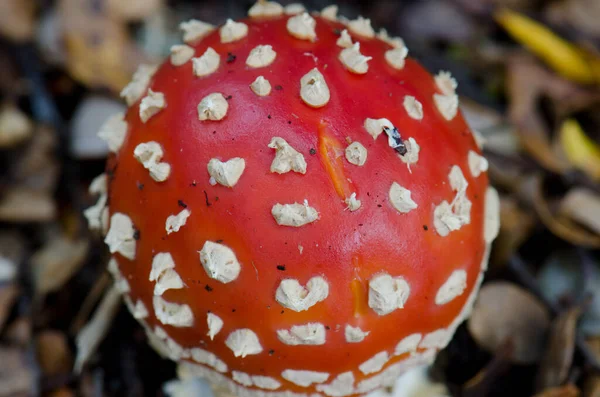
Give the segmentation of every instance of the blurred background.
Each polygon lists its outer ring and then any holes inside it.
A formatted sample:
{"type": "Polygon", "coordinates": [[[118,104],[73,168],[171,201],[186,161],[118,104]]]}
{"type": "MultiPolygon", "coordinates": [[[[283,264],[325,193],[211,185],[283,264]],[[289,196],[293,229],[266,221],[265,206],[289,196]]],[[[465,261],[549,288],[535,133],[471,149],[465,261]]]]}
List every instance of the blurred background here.
{"type": "MultiPolygon", "coordinates": [[[[473,314],[422,380],[436,391],[414,395],[600,397],[600,181],[600,0],[358,0],[338,2],[340,14],[353,19],[360,14],[371,19],[372,24],[404,39],[411,53],[431,71],[448,70],[458,79],[462,110],[473,129],[484,135],[491,180],[501,193],[502,232],[494,245],[491,265],[473,314]]],[[[95,134],[107,117],[125,108],[118,95],[140,63],[158,63],[181,38],[178,23],[193,18],[220,25],[228,17],[242,19],[253,2],[245,0],[0,0],[0,396],[164,396],[163,384],[175,377],[175,364],[162,359],[147,346],[143,330],[120,305],[111,304],[105,293],[112,281],[106,272],[107,254],[100,237],[89,232],[82,211],[96,202],[87,189],[91,180],[103,171],[107,148],[95,134]]],[[[324,0],[305,1],[308,10],[319,10],[330,3],[324,0]]]]}

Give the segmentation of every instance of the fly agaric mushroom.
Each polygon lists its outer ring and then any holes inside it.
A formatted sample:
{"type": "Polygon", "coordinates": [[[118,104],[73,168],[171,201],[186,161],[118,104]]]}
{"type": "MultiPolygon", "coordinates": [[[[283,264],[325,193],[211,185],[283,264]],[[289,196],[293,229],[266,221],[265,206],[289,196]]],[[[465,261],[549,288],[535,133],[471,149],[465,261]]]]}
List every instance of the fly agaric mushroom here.
{"type": "Polygon", "coordinates": [[[498,195],[488,184],[487,162],[459,111],[455,80],[445,71],[433,77],[408,55],[403,40],[374,32],[368,19],[337,20],[335,6],[309,15],[300,6],[287,13],[275,2],[259,2],[250,9],[248,20],[227,22],[219,28],[196,20],[182,24],[185,44],[174,46],[171,58],[158,68],[143,66],[123,92],[130,111],[111,119],[101,133],[114,153],[108,161],[106,186],[94,188],[102,200],[89,214],[96,228],[108,228],[105,240],[113,256],[111,263],[129,309],[147,330],[150,343],[163,355],[179,362],[182,374],[203,376],[241,396],[358,396],[391,384],[404,370],[433,360],[469,313],[486,268],[490,245],[498,230],[498,195]]]}

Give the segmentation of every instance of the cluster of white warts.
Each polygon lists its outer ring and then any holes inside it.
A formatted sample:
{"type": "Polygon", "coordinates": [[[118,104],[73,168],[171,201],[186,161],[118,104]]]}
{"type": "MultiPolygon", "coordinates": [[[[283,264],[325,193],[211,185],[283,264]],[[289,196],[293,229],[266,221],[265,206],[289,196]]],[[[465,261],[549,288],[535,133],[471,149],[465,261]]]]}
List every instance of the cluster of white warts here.
{"type": "MultiPolygon", "coordinates": [[[[365,375],[380,372],[355,386],[352,372],[342,373],[325,385],[331,374],[306,370],[284,370],[281,378],[305,388],[315,383],[317,390],[329,396],[341,396],[368,392],[394,380],[403,362],[391,365],[381,372],[392,356],[384,350],[360,365],[359,370],[365,375]]],[[[126,214],[114,213],[109,222],[107,208],[106,175],[101,175],[90,186],[90,193],[101,195],[98,203],[86,211],[91,227],[102,230],[111,253],[118,253],[130,260],[135,259],[136,240],[133,222],[126,214]]],[[[167,290],[184,288],[184,283],[175,269],[175,263],[169,252],[154,255],[149,281],[155,282],[153,303],[155,316],[162,324],[178,327],[191,327],[195,322],[190,306],[166,301],[162,296],[167,290]]],[[[434,211],[434,225],[439,234],[444,236],[470,222],[470,202],[466,197],[467,182],[458,166],[453,166],[448,180],[456,195],[450,204],[444,200],[434,211]]],[[[369,279],[368,306],[381,317],[404,307],[410,295],[410,286],[404,278],[381,272],[369,279]]],[[[298,312],[306,310],[329,297],[329,284],[322,276],[314,276],[304,286],[296,279],[284,279],[277,289],[275,299],[284,307],[298,312]]],[[[188,358],[212,368],[216,373],[201,366],[193,369],[215,377],[228,371],[227,365],[212,353],[200,348],[185,349],[172,340],[162,328],[155,327],[154,332],[146,326],[151,342],[159,351],[176,360],[188,358]]],[[[223,244],[207,241],[199,253],[200,261],[208,276],[223,283],[229,283],[238,278],[242,268],[233,251],[223,244]]],[[[443,348],[466,313],[461,314],[450,327],[425,334],[409,335],[400,341],[392,355],[411,353],[411,360],[431,360],[437,349],[443,348]]],[[[249,11],[252,17],[280,15],[283,11],[292,16],[287,23],[288,32],[298,39],[315,40],[316,21],[298,5],[284,9],[274,2],[259,2],[249,11]]],[[[194,50],[185,44],[172,47],[171,61],[174,66],[180,66],[192,59],[194,72],[198,76],[205,76],[218,70],[220,56],[210,47],[200,58],[193,58],[194,50]]],[[[321,323],[306,323],[277,331],[278,340],[287,345],[323,345],[326,341],[326,329],[321,323]]],[[[303,156],[280,137],[274,137],[268,146],[276,151],[270,172],[283,173],[292,171],[305,174],[306,162],[303,156]]],[[[169,164],[162,162],[163,150],[157,142],[147,142],[137,146],[133,154],[157,183],[166,180],[170,172],[169,164]]],[[[299,227],[319,219],[318,211],[305,203],[275,204],[271,213],[279,225],[299,227]]],[[[310,107],[319,107],[326,105],[330,97],[329,89],[322,74],[315,67],[301,79],[300,97],[310,107]]],[[[235,158],[224,161],[214,158],[207,165],[211,183],[233,188],[245,169],[245,159],[235,158]]],[[[444,119],[452,120],[457,111],[456,81],[445,71],[434,77],[439,93],[434,94],[434,102],[444,119]]],[[[336,43],[343,48],[338,58],[351,73],[367,73],[370,58],[361,54],[359,43],[354,43],[345,29],[336,43]]],[[[249,329],[239,329],[230,333],[225,342],[236,357],[262,353],[263,349],[256,333],[249,329]]],[[[436,305],[445,305],[463,293],[467,285],[467,271],[460,269],[454,271],[438,290],[435,299],[436,305]]],[[[117,152],[123,143],[128,128],[121,113],[109,119],[98,134],[106,140],[111,151],[117,152]]],[[[204,98],[198,106],[199,120],[222,120],[226,115],[229,105],[221,93],[213,93],[204,98]]],[[[156,69],[143,65],[122,93],[129,106],[141,98],[156,69]]],[[[164,95],[149,89],[140,102],[140,118],[144,123],[167,106],[164,95]]],[[[386,62],[395,69],[402,69],[408,51],[401,39],[391,38],[383,31],[377,36],[394,47],[385,53],[386,62]]],[[[281,383],[273,378],[232,371],[233,380],[243,386],[271,390],[280,389],[281,383]]],[[[486,196],[485,241],[489,245],[497,232],[497,194],[491,188],[486,196]]],[[[390,202],[399,213],[406,213],[417,207],[409,190],[393,182],[389,191],[390,202]]],[[[270,45],[260,45],[252,50],[246,61],[249,67],[258,68],[270,65],[278,55],[270,45]]],[[[181,25],[186,43],[199,40],[214,29],[212,25],[193,20],[181,25]]],[[[229,20],[220,30],[221,41],[225,43],[239,40],[248,34],[247,25],[229,20]]],[[[366,162],[367,149],[357,141],[346,148],[346,158],[351,164],[362,166],[366,162]]],[[[354,21],[344,21],[350,32],[369,38],[376,36],[368,20],[360,17],[354,21]]],[[[366,118],[364,128],[374,139],[394,126],[389,120],[366,118]]],[[[165,225],[167,233],[178,232],[192,213],[187,208],[179,213],[169,216],[165,225]]],[[[472,177],[477,177],[488,168],[486,159],[471,150],[467,156],[472,177]]],[[[408,116],[418,121],[423,118],[423,107],[415,97],[405,96],[403,104],[408,116]]],[[[133,315],[144,324],[149,312],[141,300],[134,302],[126,294],[125,300],[133,315]]],[[[407,152],[401,159],[409,166],[417,162],[420,147],[412,137],[406,140],[407,152]]],[[[348,324],[344,329],[347,343],[361,343],[370,333],[348,324]]],[[[216,313],[207,313],[208,336],[212,339],[222,330],[224,322],[216,313]]],[[[122,294],[130,292],[127,281],[119,272],[117,262],[113,257],[109,267],[122,294]]],[[[249,86],[257,96],[270,95],[271,84],[261,75],[249,86]]],[[[345,202],[352,212],[361,207],[354,192],[345,202]]],[[[337,7],[331,6],[322,11],[323,18],[336,20],[337,7]]],[[[239,387],[225,377],[232,387],[239,387]]],[[[475,289],[468,300],[475,297],[475,289]]],[[[473,303],[469,301],[463,312],[473,303]]]]}

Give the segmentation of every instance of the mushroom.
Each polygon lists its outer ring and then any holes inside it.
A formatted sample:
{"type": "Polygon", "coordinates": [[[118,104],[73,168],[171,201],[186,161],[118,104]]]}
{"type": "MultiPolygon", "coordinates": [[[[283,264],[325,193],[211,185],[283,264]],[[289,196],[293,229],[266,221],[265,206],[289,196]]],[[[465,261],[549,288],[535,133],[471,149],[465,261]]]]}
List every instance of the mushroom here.
{"type": "MultiPolygon", "coordinates": [[[[133,315],[144,326],[151,344],[163,355],[179,362],[181,375],[202,376],[240,396],[359,396],[389,385],[406,370],[433,360],[469,313],[486,269],[490,245],[498,230],[498,195],[489,185],[481,153],[462,115],[454,109],[456,82],[446,71],[434,77],[410,57],[391,65],[386,54],[404,43],[385,34],[373,35],[369,19],[359,18],[346,28],[354,53],[335,44],[346,26],[332,14],[287,13],[277,3],[263,1],[252,7],[249,18],[206,30],[196,40],[186,40],[187,56],[174,63],[168,60],[157,69],[144,69],[124,92],[130,106],[122,121],[127,127],[112,131],[120,139],[107,163],[107,204],[109,219],[107,239],[119,278],[129,281],[124,298],[133,315]],[[148,99],[158,95],[150,115],[148,99]]],[[[105,127],[102,135],[111,143],[111,132],[105,127]]]]}

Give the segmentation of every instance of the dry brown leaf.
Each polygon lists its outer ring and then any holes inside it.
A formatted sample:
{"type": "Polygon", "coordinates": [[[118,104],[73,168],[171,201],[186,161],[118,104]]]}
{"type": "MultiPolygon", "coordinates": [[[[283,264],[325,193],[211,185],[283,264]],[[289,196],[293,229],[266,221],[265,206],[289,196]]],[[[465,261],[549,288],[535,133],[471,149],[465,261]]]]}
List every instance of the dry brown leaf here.
{"type": "Polygon", "coordinates": [[[36,384],[35,377],[32,366],[27,362],[26,353],[19,348],[0,347],[0,380],[0,396],[15,396],[21,393],[28,396],[35,396],[34,389],[36,384]]]}
{"type": "Polygon", "coordinates": [[[151,16],[157,12],[160,8],[164,6],[164,0],[129,0],[125,1],[121,0],[106,0],[108,11],[111,17],[117,19],[121,19],[125,21],[131,21],[142,20],[151,16]]]}
{"type": "Polygon", "coordinates": [[[545,197],[542,177],[536,176],[533,181],[533,202],[534,208],[541,220],[551,232],[559,237],[577,245],[594,248],[600,247],[600,236],[591,233],[574,222],[567,218],[558,214],[558,208],[559,204],[555,200],[551,200],[545,197]]]}
{"type": "Polygon", "coordinates": [[[54,130],[46,126],[40,125],[35,130],[31,141],[19,156],[18,160],[13,166],[13,179],[17,182],[20,187],[24,187],[36,190],[41,192],[54,193],[59,175],[60,167],[55,151],[57,144],[57,136],[54,130]]]}
{"type": "Polygon", "coordinates": [[[508,61],[508,90],[510,97],[509,118],[516,127],[516,131],[524,148],[543,166],[549,170],[559,173],[567,172],[571,167],[556,146],[550,139],[550,132],[538,107],[538,102],[543,96],[552,100],[557,118],[561,118],[567,114],[583,108],[597,100],[600,96],[597,91],[581,87],[558,76],[543,67],[529,55],[523,54],[518,54],[511,57],[508,61]]]}
{"type": "Polygon", "coordinates": [[[48,397],[75,397],[76,393],[72,390],[65,387],[63,387],[48,394],[48,397]]]}
{"type": "Polygon", "coordinates": [[[67,67],[74,78],[91,87],[106,87],[118,93],[129,81],[138,64],[146,60],[128,34],[126,25],[110,19],[105,15],[94,11],[86,3],[79,0],[60,0],[59,9],[64,30],[64,37],[67,50],[67,67]]]}
{"type": "Polygon", "coordinates": [[[25,114],[13,105],[4,105],[0,111],[0,148],[7,148],[15,146],[23,142],[31,137],[33,130],[33,124],[25,114]]]}
{"type": "Polygon", "coordinates": [[[0,198],[0,221],[11,222],[44,222],[52,220],[56,217],[56,204],[50,194],[23,187],[14,187],[5,192],[0,198]]]}
{"type": "Polygon", "coordinates": [[[551,2],[546,10],[545,14],[550,21],[554,24],[558,24],[565,25],[573,29],[576,29],[590,35],[600,37],[600,25],[598,22],[600,19],[600,3],[596,0],[564,0],[559,2],[551,2]]]}
{"type": "Polygon", "coordinates": [[[575,385],[569,384],[566,385],[552,388],[550,388],[545,390],[535,395],[534,397],[579,397],[580,393],[579,389],[575,385]]]}
{"type": "Polygon", "coordinates": [[[47,376],[66,374],[70,372],[72,367],[72,360],[71,353],[69,349],[66,335],[59,331],[53,330],[43,330],[36,337],[36,350],[38,362],[43,373],[47,376]]]}
{"type": "Polygon", "coordinates": [[[0,231],[0,258],[4,258],[10,261],[16,265],[20,264],[24,258],[25,252],[25,243],[22,235],[16,231],[10,230],[0,231]]]}
{"type": "Polygon", "coordinates": [[[537,390],[541,391],[549,388],[558,387],[566,381],[572,364],[575,349],[577,332],[577,323],[582,311],[580,307],[574,307],[556,317],[551,327],[550,334],[548,339],[546,351],[537,375],[537,390]]]}
{"type": "Polygon", "coordinates": [[[88,241],[84,239],[73,241],[62,236],[54,238],[46,243],[43,247],[32,256],[31,262],[33,281],[37,295],[43,295],[56,290],[63,286],[79,269],[83,264],[87,254],[89,245],[88,241]]]}
{"type": "Polygon", "coordinates": [[[589,189],[577,187],[570,190],[563,198],[560,203],[559,213],[566,216],[600,234],[600,195],[597,194],[589,189]]]}
{"type": "Polygon", "coordinates": [[[583,390],[583,397],[600,397],[600,375],[596,374],[590,374],[587,378],[584,383],[583,390]]]}
{"type": "Polygon", "coordinates": [[[22,316],[17,318],[13,321],[7,326],[5,338],[7,343],[25,348],[31,346],[33,329],[32,324],[31,317],[26,316],[22,316]]]}
{"type": "Polygon", "coordinates": [[[0,35],[14,41],[21,42],[27,41],[32,39],[35,31],[35,2],[32,0],[2,0],[0,3],[0,35]]]}
{"type": "Polygon", "coordinates": [[[494,246],[492,263],[506,263],[507,259],[512,255],[529,236],[535,223],[535,217],[529,212],[521,208],[515,198],[507,196],[502,196],[500,203],[500,214],[501,218],[499,235],[494,242],[494,246]]]}
{"type": "Polygon", "coordinates": [[[106,335],[121,305],[121,295],[117,288],[113,285],[105,294],[100,304],[89,323],[86,324],[78,334],[76,338],[77,352],[74,370],[76,373],[80,373],[83,367],[95,352],[98,346],[106,335]]]}
{"type": "Polygon", "coordinates": [[[544,339],[550,324],[549,312],[538,299],[528,292],[514,284],[507,282],[500,281],[485,284],[481,290],[467,325],[469,331],[479,346],[491,352],[495,352],[507,342],[511,343],[513,350],[510,358],[512,362],[526,364],[538,361],[543,353],[544,347],[544,339]]]}
{"type": "Polygon", "coordinates": [[[19,296],[20,290],[18,286],[14,284],[11,284],[0,287],[0,330],[4,328],[5,322],[18,296],[19,296]]]}

